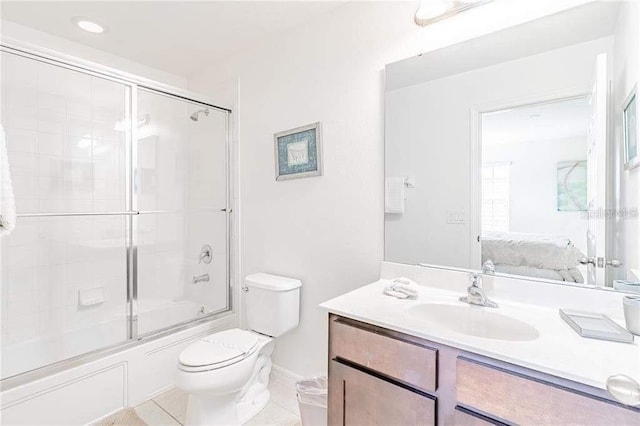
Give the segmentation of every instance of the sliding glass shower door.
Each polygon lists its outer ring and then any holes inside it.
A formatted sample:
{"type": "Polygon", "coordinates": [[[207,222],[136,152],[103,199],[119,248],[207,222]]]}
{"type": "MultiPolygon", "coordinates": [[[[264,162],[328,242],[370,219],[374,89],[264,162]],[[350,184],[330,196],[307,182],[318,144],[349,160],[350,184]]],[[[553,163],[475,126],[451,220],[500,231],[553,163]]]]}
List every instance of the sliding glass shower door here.
{"type": "Polygon", "coordinates": [[[134,208],[140,213],[134,220],[138,240],[134,243],[137,247],[137,331],[141,335],[227,308],[227,250],[226,113],[206,106],[151,91],[139,90],[137,100],[139,123],[146,123],[138,127],[135,177],[134,208]]]}
{"type": "Polygon", "coordinates": [[[142,338],[229,308],[228,252],[227,111],[99,73],[2,47],[0,119],[6,135],[8,157],[18,216],[14,232],[0,238],[1,379],[11,377],[91,352],[142,338]]]}
{"type": "Polygon", "coordinates": [[[127,121],[130,107],[130,88],[122,83],[9,53],[1,52],[2,125],[6,134],[7,150],[18,216],[15,231],[2,239],[1,292],[2,326],[2,378],[127,340],[126,239],[126,149],[129,142],[126,133],[115,129],[127,121]]]}

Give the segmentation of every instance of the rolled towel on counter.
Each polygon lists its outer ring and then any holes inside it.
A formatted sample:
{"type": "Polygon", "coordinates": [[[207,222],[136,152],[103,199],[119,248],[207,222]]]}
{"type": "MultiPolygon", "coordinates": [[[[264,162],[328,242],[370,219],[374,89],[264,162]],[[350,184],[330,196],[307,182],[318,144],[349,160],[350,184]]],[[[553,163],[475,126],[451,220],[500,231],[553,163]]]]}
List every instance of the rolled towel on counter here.
{"type": "Polygon", "coordinates": [[[15,227],[16,223],[16,210],[14,194],[11,179],[6,141],[4,130],[0,123],[0,236],[6,236],[10,234],[15,227]]]}
{"type": "Polygon", "coordinates": [[[417,297],[418,293],[418,284],[408,278],[400,277],[392,280],[391,284],[384,288],[383,293],[387,295],[402,299],[411,298],[417,297]]]}

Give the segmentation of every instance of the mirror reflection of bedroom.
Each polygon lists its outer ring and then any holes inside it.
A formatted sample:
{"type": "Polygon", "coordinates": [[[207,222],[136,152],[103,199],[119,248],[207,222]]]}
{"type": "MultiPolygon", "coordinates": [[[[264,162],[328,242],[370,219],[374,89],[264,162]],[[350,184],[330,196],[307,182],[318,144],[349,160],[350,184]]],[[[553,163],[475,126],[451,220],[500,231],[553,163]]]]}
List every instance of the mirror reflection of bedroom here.
{"type": "Polygon", "coordinates": [[[577,283],[586,283],[588,275],[586,263],[588,222],[587,142],[589,127],[589,98],[577,97],[484,113],[481,117],[481,240],[482,262],[492,261],[496,272],[577,283]]]}

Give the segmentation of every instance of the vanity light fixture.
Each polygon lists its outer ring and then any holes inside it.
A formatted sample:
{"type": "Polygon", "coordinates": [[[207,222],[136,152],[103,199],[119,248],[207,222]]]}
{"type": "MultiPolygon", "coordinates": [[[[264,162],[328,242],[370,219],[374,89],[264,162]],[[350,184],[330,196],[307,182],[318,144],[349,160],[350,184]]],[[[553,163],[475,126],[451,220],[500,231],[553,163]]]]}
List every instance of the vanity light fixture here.
{"type": "Polygon", "coordinates": [[[491,2],[492,0],[419,0],[419,6],[414,16],[414,22],[418,25],[423,27],[432,23],[448,18],[471,8],[491,2]]]}
{"type": "Polygon", "coordinates": [[[73,23],[83,30],[88,32],[98,34],[103,33],[107,30],[105,26],[93,20],[87,18],[79,17],[75,17],[71,19],[73,23]]]}

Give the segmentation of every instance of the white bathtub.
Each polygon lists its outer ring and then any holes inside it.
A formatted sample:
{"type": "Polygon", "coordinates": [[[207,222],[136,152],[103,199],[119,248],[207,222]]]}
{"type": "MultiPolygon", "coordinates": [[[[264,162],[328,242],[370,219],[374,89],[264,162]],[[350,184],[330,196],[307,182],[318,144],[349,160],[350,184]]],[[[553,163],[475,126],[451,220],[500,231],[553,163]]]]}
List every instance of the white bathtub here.
{"type": "MultiPolygon", "coordinates": [[[[2,345],[0,352],[1,356],[0,370],[2,379],[60,361],[126,341],[127,333],[127,320],[124,314],[112,313],[105,321],[90,326],[71,329],[60,334],[54,334],[31,339],[13,344],[2,345]]],[[[187,301],[174,301],[155,299],[140,303],[138,313],[138,321],[139,335],[165,328],[197,317],[202,305],[187,301]]]]}
{"type": "MultiPolygon", "coordinates": [[[[19,385],[15,385],[16,378],[1,382],[0,402],[2,424],[54,424],[77,425],[90,423],[123,408],[136,405],[172,386],[177,356],[189,344],[198,338],[216,331],[232,328],[238,325],[237,315],[228,312],[220,317],[171,334],[134,345],[87,362],[78,361],[77,366],[19,385]]],[[[126,322],[124,317],[105,322],[90,328],[73,330],[63,334],[2,347],[2,375],[24,371],[103,347],[105,342],[119,341],[125,336],[126,322]]],[[[148,325],[154,324],[161,328],[166,324],[174,324],[185,319],[184,314],[196,312],[201,306],[190,302],[163,302],[145,304],[139,314],[148,325]]]]}

